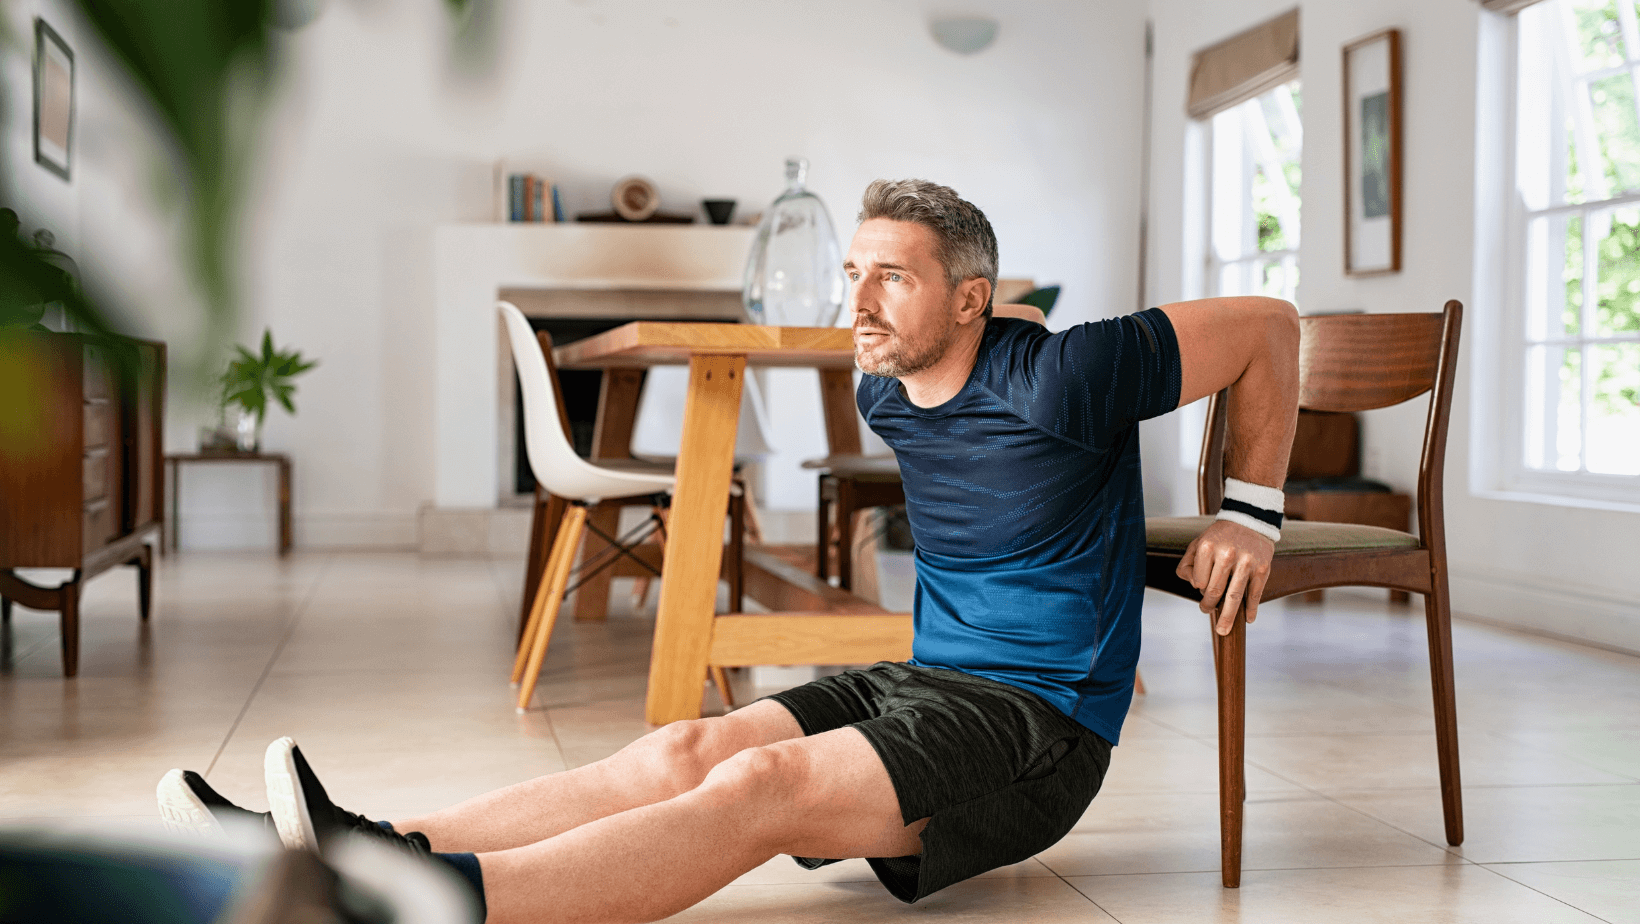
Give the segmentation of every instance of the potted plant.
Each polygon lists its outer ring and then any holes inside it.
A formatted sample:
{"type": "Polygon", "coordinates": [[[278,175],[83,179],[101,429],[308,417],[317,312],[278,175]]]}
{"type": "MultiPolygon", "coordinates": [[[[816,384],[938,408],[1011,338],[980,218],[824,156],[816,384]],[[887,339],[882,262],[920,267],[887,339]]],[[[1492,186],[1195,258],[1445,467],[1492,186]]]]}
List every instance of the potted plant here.
{"type": "Polygon", "coordinates": [[[222,376],[221,408],[224,426],[218,430],[226,430],[228,410],[236,410],[231,446],[208,446],[203,448],[227,448],[241,452],[259,452],[261,429],[271,400],[275,401],[289,413],[295,414],[293,379],[317,365],[317,360],[304,360],[298,350],[276,350],[269,330],[265,330],[258,353],[239,345],[235,347],[237,353],[222,376]]]}

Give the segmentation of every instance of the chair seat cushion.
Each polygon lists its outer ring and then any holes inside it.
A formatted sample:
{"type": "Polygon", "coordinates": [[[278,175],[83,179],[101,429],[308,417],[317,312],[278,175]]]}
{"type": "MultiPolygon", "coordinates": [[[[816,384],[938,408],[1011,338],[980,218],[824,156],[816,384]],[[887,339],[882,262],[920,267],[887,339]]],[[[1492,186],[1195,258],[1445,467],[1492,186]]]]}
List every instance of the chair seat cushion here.
{"type": "Polygon", "coordinates": [[[837,454],[802,462],[802,468],[823,470],[834,476],[870,480],[900,480],[900,472],[896,457],[892,454],[884,455],[837,454]]]}
{"type": "MultiPolygon", "coordinates": [[[[1418,537],[1405,532],[1366,525],[1288,520],[1281,528],[1281,539],[1276,548],[1276,556],[1330,552],[1411,549],[1420,548],[1418,537]]],[[[1214,521],[1213,517],[1198,516],[1194,517],[1147,517],[1146,522],[1146,550],[1181,552],[1214,521]]]]}

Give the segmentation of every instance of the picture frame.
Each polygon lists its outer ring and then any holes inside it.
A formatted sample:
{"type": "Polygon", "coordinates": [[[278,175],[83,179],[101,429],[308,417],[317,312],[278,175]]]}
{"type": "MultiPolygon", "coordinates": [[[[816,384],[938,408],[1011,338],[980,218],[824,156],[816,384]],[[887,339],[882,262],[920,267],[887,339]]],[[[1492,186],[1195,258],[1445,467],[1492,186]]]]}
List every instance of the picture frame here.
{"type": "Polygon", "coordinates": [[[66,180],[70,180],[75,102],[74,91],[74,60],[72,51],[64,39],[41,18],[35,19],[34,104],[34,156],[37,163],[66,180]]]}
{"type": "Polygon", "coordinates": [[[1399,272],[1402,266],[1403,182],[1403,93],[1401,77],[1401,31],[1391,28],[1367,35],[1343,46],[1344,178],[1344,259],[1346,276],[1365,276],[1399,272]]]}

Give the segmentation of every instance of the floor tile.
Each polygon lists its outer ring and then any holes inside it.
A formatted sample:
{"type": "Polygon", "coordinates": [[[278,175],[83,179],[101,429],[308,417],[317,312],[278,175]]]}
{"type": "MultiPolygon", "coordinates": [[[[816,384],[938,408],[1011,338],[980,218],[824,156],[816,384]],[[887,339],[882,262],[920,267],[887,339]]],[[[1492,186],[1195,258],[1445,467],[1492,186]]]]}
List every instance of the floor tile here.
{"type": "MultiPolygon", "coordinates": [[[[1214,871],[1220,868],[1219,800],[1214,794],[1159,793],[1142,795],[1099,795],[1067,837],[1037,856],[1046,867],[1063,876],[1139,873],[1214,871]]],[[[1315,796],[1250,793],[1244,809],[1243,838],[1243,869],[1439,865],[1458,861],[1444,850],[1361,813],[1315,796]]]]}
{"type": "MultiPolygon", "coordinates": [[[[1464,789],[1464,844],[1451,850],[1476,863],[1486,863],[1618,859],[1640,859],[1640,784],[1599,786],[1474,787],[1464,789]]],[[[1338,793],[1334,799],[1433,843],[1444,843],[1439,793],[1433,789],[1400,792],[1338,793]]]]}
{"type": "Polygon", "coordinates": [[[1008,922],[1012,924],[1047,924],[1051,922],[1111,923],[1116,920],[1057,877],[977,878],[959,883],[909,906],[896,900],[877,882],[854,881],[812,885],[731,885],[691,909],[664,920],[671,922],[711,922],[723,924],[826,924],[842,920],[867,923],[923,918],[945,922],[1008,922]]]}
{"type": "Polygon", "coordinates": [[[1600,919],[1478,866],[1460,865],[1389,868],[1263,871],[1245,872],[1239,889],[1223,889],[1218,873],[1074,878],[1067,880],[1123,924],[1412,924],[1598,924],[1600,919]]]}
{"type": "MultiPolygon", "coordinates": [[[[1113,749],[1111,762],[1101,790],[1101,796],[1118,793],[1216,793],[1218,788],[1218,751],[1213,743],[1182,737],[1131,737],[1124,734],[1123,743],[1113,749]]],[[[1303,792],[1301,787],[1257,767],[1248,767],[1247,785],[1250,792],[1303,792]]]]}
{"type": "MultiPolygon", "coordinates": [[[[1435,737],[1431,734],[1361,736],[1249,737],[1246,751],[1249,762],[1312,789],[1327,792],[1362,789],[1398,789],[1438,787],[1439,781],[1435,737]]],[[[1496,736],[1459,730],[1460,775],[1465,786],[1523,786],[1561,784],[1598,784],[1630,782],[1633,778],[1614,774],[1557,753],[1522,746],[1496,736]]]]}
{"type": "Polygon", "coordinates": [[[1550,863],[1502,864],[1487,867],[1492,871],[1594,915],[1611,924],[1640,924],[1640,859],[1624,860],[1550,863]]]}

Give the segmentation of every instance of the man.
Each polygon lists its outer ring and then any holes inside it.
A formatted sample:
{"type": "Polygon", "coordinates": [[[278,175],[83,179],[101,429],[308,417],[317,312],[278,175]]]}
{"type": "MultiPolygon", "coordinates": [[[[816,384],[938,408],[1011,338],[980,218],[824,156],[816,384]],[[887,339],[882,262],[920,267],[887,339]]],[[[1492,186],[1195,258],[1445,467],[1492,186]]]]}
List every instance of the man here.
{"type": "MultiPolygon", "coordinates": [[[[1099,788],[1131,698],[1138,649],[1144,537],[1137,422],[1231,386],[1230,495],[1240,511],[1214,523],[1187,550],[1180,568],[1224,633],[1241,613],[1252,622],[1271,560],[1297,400],[1297,322],[1292,305],[1268,298],[1232,298],[1178,304],[1054,333],[1025,319],[993,316],[996,241],[984,213],[944,186],[908,179],[870,185],[847,259],[861,414],[899,456],[917,552],[914,659],[823,679],[761,700],[724,717],[669,724],[597,764],[531,780],[421,818],[377,823],[335,807],[289,738],[270,745],[266,765],[272,820],[286,844],[320,849],[336,831],[359,830],[435,856],[468,878],[492,922],[649,921],[685,909],[780,853],[812,868],[832,858],[865,857],[893,895],[908,902],[986,870],[1025,859],[1056,842],[1078,820],[1099,788]]],[[[206,827],[235,809],[194,775],[173,771],[159,787],[163,812],[184,826],[206,827]]]]}

